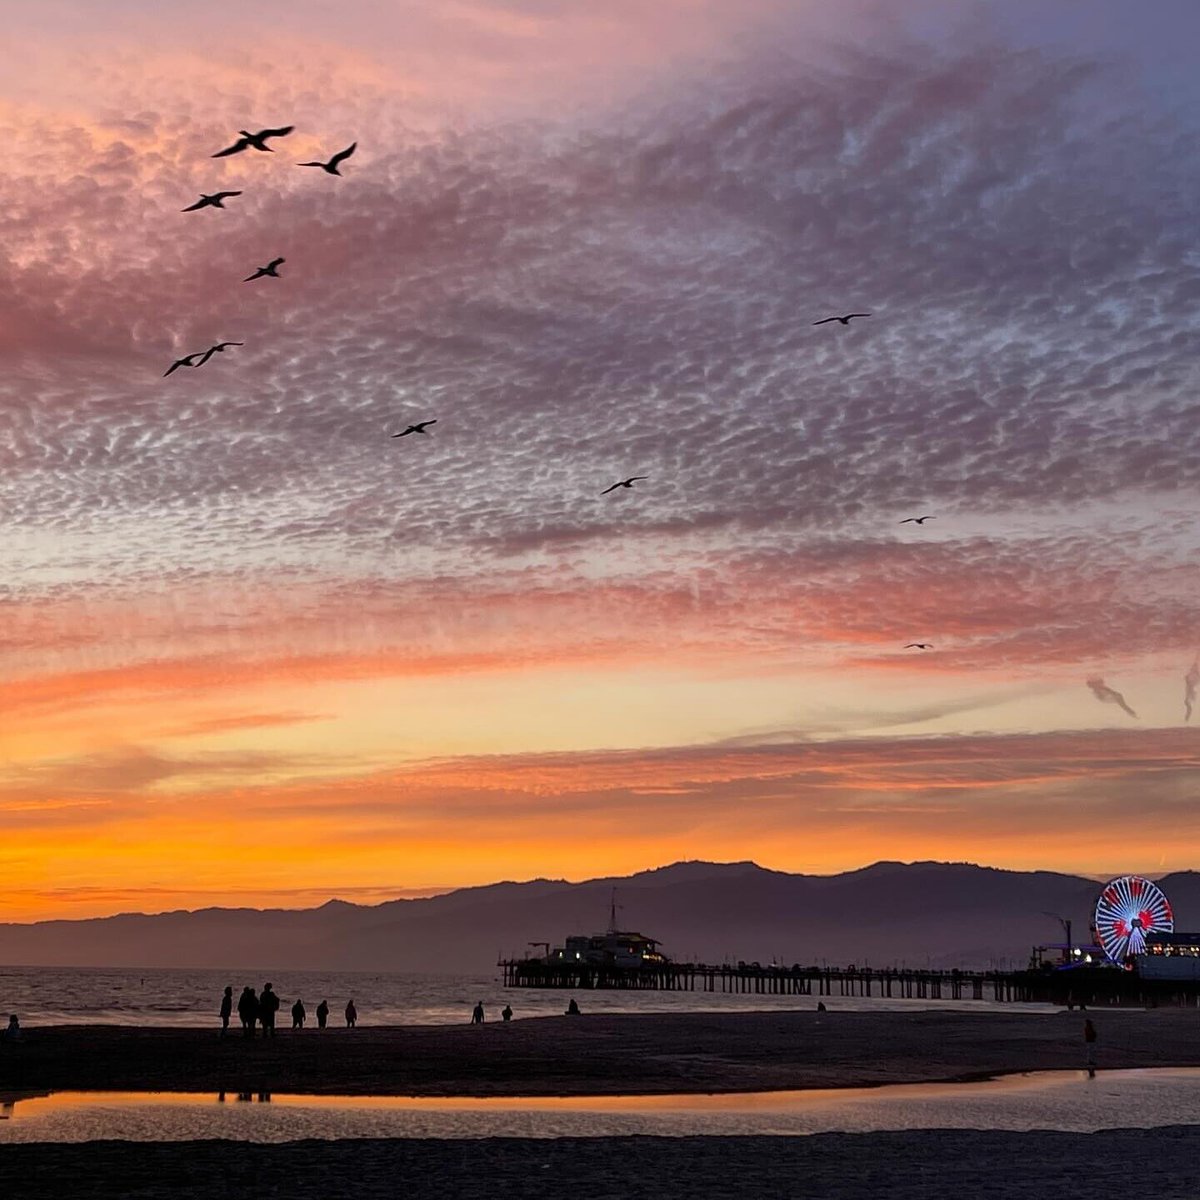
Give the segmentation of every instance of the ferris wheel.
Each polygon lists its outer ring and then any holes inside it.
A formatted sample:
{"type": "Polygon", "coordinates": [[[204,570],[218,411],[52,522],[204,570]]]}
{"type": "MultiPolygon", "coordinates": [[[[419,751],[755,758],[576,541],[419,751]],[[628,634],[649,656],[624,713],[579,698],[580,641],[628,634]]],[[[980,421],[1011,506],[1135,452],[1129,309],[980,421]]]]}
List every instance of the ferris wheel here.
{"type": "Polygon", "coordinates": [[[1146,935],[1152,931],[1169,932],[1173,930],[1173,912],[1169,901],[1157,885],[1143,877],[1130,875],[1116,878],[1103,888],[1095,909],[1094,924],[1096,934],[1109,959],[1122,964],[1129,955],[1143,953],[1146,948],[1146,935]]]}

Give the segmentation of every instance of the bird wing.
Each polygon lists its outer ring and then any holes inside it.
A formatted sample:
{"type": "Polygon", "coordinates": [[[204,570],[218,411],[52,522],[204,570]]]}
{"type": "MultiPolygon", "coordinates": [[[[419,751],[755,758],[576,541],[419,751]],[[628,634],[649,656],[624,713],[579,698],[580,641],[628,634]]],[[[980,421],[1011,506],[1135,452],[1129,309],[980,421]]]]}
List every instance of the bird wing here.
{"type": "Polygon", "coordinates": [[[834,317],[829,317],[812,323],[814,326],[823,324],[838,320],[838,318],[834,317]]]}
{"type": "Polygon", "coordinates": [[[852,313],[847,315],[846,320],[853,318],[858,317],[868,317],[873,314],[867,313],[852,313]]]}
{"type": "Polygon", "coordinates": [[[613,491],[622,485],[621,483],[617,483],[612,485],[608,488],[604,489],[600,494],[603,495],[613,491]]]}
{"type": "Polygon", "coordinates": [[[180,211],[183,212],[195,211],[206,206],[211,202],[206,198],[202,197],[200,200],[180,211]]]}
{"type": "Polygon", "coordinates": [[[283,127],[261,130],[257,136],[261,139],[271,137],[280,137],[285,136],[293,131],[295,127],[291,125],[283,127]]]}
{"type": "Polygon", "coordinates": [[[234,144],[210,156],[213,157],[223,157],[238,153],[244,150],[251,144],[249,139],[243,137],[238,139],[234,144]]]}
{"type": "Polygon", "coordinates": [[[164,378],[168,376],[183,365],[192,365],[185,360],[181,359],[174,362],[172,364],[164,374],[164,378]]]}
{"type": "Polygon", "coordinates": [[[913,522],[915,523],[918,520],[915,518],[907,518],[898,522],[901,524],[913,522]]]}
{"type": "Polygon", "coordinates": [[[215,194],[214,199],[218,201],[223,199],[241,195],[242,191],[223,191],[215,194]]]}
{"type": "Polygon", "coordinates": [[[637,481],[648,480],[649,477],[636,476],[638,477],[631,477],[627,482],[631,483],[637,481]]]}
{"type": "Polygon", "coordinates": [[[357,142],[353,142],[350,146],[334,155],[330,160],[329,165],[335,167],[348,158],[355,152],[357,146],[357,142]]]}
{"type": "Polygon", "coordinates": [[[250,276],[245,278],[242,282],[249,282],[267,273],[263,268],[259,268],[250,276]]]}
{"type": "Polygon", "coordinates": [[[430,426],[435,423],[437,423],[437,419],[430,419],[420,423],[419,427],[423,429],[424,428],[430,426]]]}
{"type": "Polygon", "coordinates": [[[301,163],[295,165],[318,167],[324,168],[327,165],[323,162],[313,161],[301,163]]]}
{"type": "Polygon", "coordinates": [[[267,270],[270,270],[282,264],[286,261],[284,257],[277,257],[270,262],[267,266],[267,270]]]}

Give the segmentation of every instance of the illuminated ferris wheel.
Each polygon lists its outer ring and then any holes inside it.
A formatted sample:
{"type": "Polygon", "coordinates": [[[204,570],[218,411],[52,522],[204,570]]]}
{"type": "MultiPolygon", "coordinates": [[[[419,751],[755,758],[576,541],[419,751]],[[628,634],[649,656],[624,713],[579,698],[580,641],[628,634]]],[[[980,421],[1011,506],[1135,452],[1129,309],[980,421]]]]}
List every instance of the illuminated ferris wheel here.
{"type": "Polygon", "coordinates": [[[1173,931],[1173,913],[1170,903],[1157,885],[1141,876],[1123,876],[1113,880],[1103,888],[1095,909],[1094,924],[1096,934],[1109,959],[1122,964],[1129,955],[1143,953],[1146,947],[1146,935],[1152,931],[1169,932],[1173,931]]]}

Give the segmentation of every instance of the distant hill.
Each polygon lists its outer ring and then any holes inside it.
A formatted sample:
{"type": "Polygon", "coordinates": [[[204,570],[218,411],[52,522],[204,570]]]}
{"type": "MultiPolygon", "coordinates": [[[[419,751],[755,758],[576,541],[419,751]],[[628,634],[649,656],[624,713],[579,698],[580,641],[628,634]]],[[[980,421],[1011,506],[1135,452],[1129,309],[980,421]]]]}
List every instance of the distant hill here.
{"type": "MultiPolygon", "coordinates": [[[[538,880],[463,889],[430,898],[396,900],[368,907],[335,901],[307,910],[208,909],[152,915],[129,914],[82,921],[0,924],[0,963],[11,965],[201,967],[405,971],[439,974],[475,973],[489,970],[500,956],[521,956],[536,941],[558,944],[570,933],[601,931],[608,923],[611,889],[617,888],[618,924],[658,938],[673,959],[885,965],[985,966],[1006,961],[1023,966],[1033,944],[1062,940],[1055,913],[1073,920],[1075,941],[1085,941],[1099,885],[1094,880],[1048,872],[1014,872],[962,863],[882,863],[834,876],[808,876],[767,870],[752,863],[683,862],[625,877],[580,882],[538,880]]],[[[1182,871],[1158,881],[1172,901],[1180,928],[1200,929],[1200,874],[1182,871]]]]}

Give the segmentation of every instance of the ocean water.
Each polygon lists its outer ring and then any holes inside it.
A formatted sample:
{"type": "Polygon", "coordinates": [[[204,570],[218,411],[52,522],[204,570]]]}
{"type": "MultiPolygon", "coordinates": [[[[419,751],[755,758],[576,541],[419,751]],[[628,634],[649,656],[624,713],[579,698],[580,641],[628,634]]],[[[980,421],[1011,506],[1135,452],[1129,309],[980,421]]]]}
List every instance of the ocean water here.
{"type": "MultiPolygon", "coordinates": [[[[585,1013],[603,1013],[792,1011],[816,1008],[817,997],[689,992],[638,992],[613,990],[505,989],[497,971],[465,976],[331,972],[218,970],[0,967],[0,1017],[15,1012],[25,1026],[53,1024],[134,1024],[185,1027],[215,1025],[224,986],[233,986],[235,1002],[244,985],[252,985],[257,993],[268,980],[282,1000],[278,1022],[290,1026],[290,1007],[297,997],[305,1002],[309,1023],[315,1024],[315,1008],[321,1000],[329,1001],[332,1023],[341,1025],[346,1001],[353,997],[361,1025],[467,1023],[475,1003],[482,1000],[488,1020],[496,1019],[507,1002],[517,1019],[562,1013],[573,996],[585,1013]]],[[[833,996],[822,998],[830,1010],[912,1011],[931,1008],[963,1011],[1046,1012],[1046,1005],[996,1004],[989,1001],[926,1001],[833,996]]]]}
{"type": "Polygon", "coordinates": [[[267,1143],[309,1138],[433,1137],[438,1138],[515,1137],[757,1135],[797,1136],[829,1132],[936,1129],[1100,1131],[1106,1129],[1200,1124],[1200,1071],[1179,1069],[1100,1072],[1091,1080],[1085,1071],[1042,1072],[971,1083],[899,1085],[874,1088],[718,1095],[507,1098],[318,1097],[301,1095],[104,1093],[0,1094],[0,1142],[72,1142],[105,1139],[163,1141],[220,1138],[267,1143]]]}

